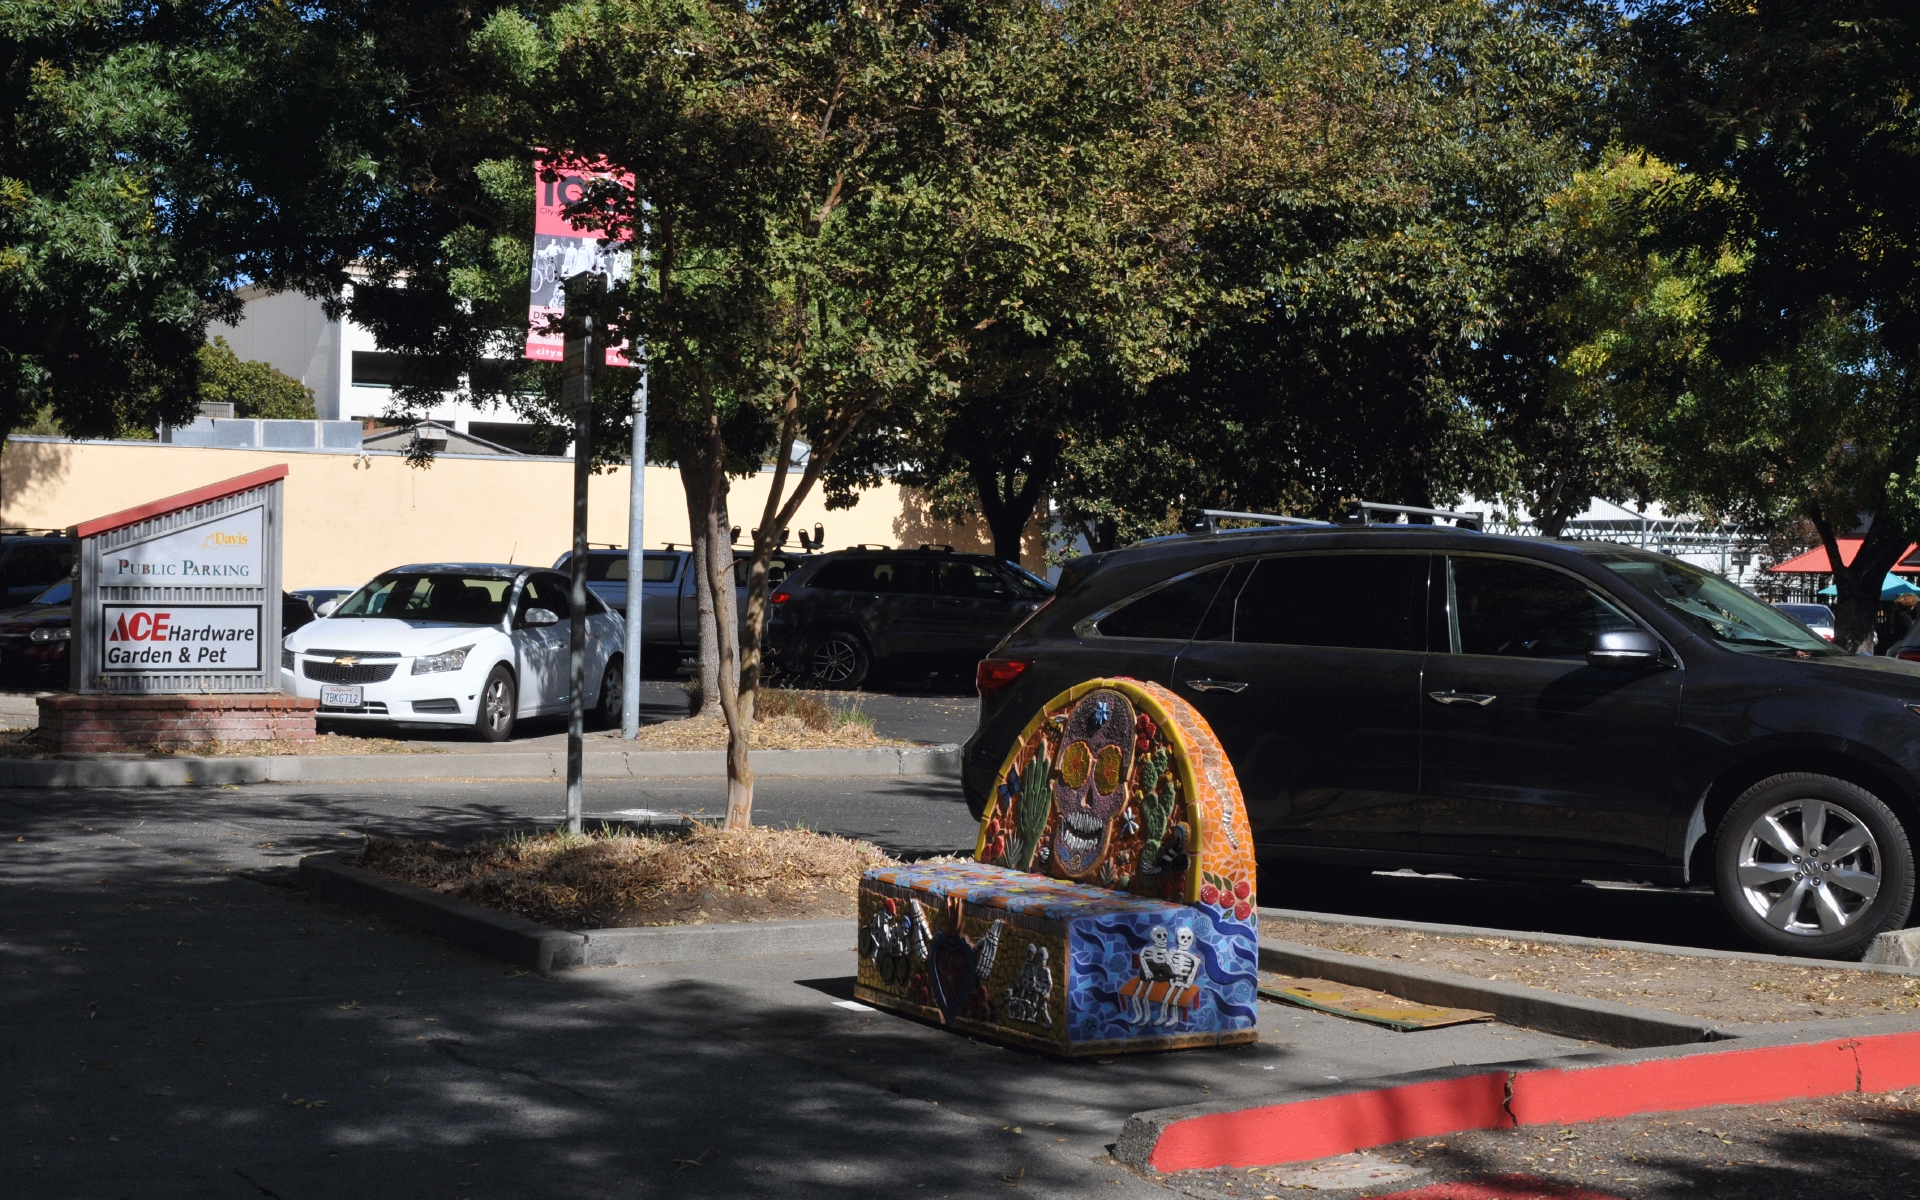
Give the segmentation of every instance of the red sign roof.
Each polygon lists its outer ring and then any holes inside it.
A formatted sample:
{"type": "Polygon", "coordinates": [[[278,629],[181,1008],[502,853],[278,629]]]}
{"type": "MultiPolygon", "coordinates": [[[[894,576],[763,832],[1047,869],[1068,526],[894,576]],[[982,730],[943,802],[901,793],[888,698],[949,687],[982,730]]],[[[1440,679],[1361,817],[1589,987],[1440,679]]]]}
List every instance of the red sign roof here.
{"type": "MultiPolygon", "coordinates": [[[[1770,569],[1774,573],[1830,574],[1833,570],[1826,550],[1824,546],[1814,548],[1770,569]]],[[[1900,574],[1920,574],[1920,562],[1915,555],[1916,546],[1910,545],[1893,571],[1900,574]]],[[[1840,537],[1837,541],[1843,565],[1851,565],[1864,539],[1840,537]]]]}
{"type": "Polygon", "coordinates": [[[140,522],[144,520],[250,490],[283,478],[290,472],[287,464],[279,464],[258,471],[81,523],[74,528],[76,538],[85,538],[140,522]]]}

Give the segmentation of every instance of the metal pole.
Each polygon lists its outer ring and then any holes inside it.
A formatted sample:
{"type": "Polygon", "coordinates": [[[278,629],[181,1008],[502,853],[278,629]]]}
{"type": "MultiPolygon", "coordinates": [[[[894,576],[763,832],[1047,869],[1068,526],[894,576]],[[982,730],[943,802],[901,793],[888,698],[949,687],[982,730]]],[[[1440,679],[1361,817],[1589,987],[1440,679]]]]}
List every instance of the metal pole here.
{"type": "Polygon", "coordinates": [[[570,320],[565,344],[562,395],[572,408],[574,417],[574,490],[569,627],[570,675],[566,806],[569,832],[581,833],[583,802],[582,786],[587,614],[586,572],[588,563],[587,522],[591,456],[592,382],[599,359],[603,354],[597,311],[590,302],[605,284],[599,275],[578,275],[567,281],[567,309],[576,316],[570,320]]]}
{"type": "MultiPolygon", "coordinates": [[[[623,667],[621,735],[626,741],[638,738],[642,683],[644,602],[644,505],[649,369],[645,345],[638,337],[631,339],[630,353],[639,373],[639,382],[634,394],[629,516],[627,613],[623,667]]],[[[637,291],[644,284],[644,258],[632,284],[637,291]]]]}

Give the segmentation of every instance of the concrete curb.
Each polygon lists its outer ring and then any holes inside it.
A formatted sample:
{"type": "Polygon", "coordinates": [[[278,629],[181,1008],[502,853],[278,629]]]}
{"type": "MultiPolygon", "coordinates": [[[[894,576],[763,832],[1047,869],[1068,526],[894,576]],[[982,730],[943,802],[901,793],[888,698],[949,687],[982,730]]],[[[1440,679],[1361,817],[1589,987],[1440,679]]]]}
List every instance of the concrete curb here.
{"type": "MultiPolygon", "coordinates": [[[[482,753],[226,757],[0,759],[0,787],[162,787],[289,782],[389,781],[443,779],[561,779],[566,775],[566,754],[563,750],[482,753]]],[[[929,747],[755,751],[752,759],[759,777],[846,777],[920,776],[959,778],[960,750],[956,744],[929,747]]],[[[597,751],[584,756],[586,779],[725,778],[726,766],[724,751],[597,751]]]]}
{"type": "Polygon", "coordinates": [[[502,913],[346,864],[342,853],[303,856],[298,867],[298,886],[316,897],[385,917],[407,928],[437,936],[471,950],[541,973],[572,969],[839,951],[855,953],[856,923],[850,919],[751,922],[597,930],[578,933],[554,929],[522,917],[502,913]]]}
{"type": "Polygon", "coordinates": [[[1344,915],[1278,908],[1260,908],[1261,919],[1283,920],[1377,928],[1446,936],[1505,939],[1568,946],[1639,951],[1681,957],[1707,958],[1758,963],[1911,975],[1920,975],[1920,929],[1883,933],[1871,943],[1864,962],[1772,955],[1761,952],[1742,952],[1516,930],[1344,915]]]}
{"type": "Polygon", "coordinates": [[[1115,1157],[1149,1173],[1302,1162],[1412,1139],[1476,1130],[1564,1124],[1726,1105],[1770,1103],[1840,1094],[1882,1092],[1920,1084],[1920,1032],[1909,1030],[1808,1041],[1802,1031],[1728,1049],[1668,1051],[1633,1057],[1611,1053],[1444,1069],[1395,1077],[1376,1087],[1357,1090],[1319,1089],[1271,1106],[1196,1105],[1134,1113],[1115,1146],[1115,1157]]]}
{"type": "Polygon", "coordinates": [[[1371,988],[1420,1003],[1489,1011],[1502,1023],[1628,1049],[1694,1044],[1737,1036],[1712,1022],[1534,987],[1483,980],[1464,975],[1262,938],[1259,951],[1260,968],[1371,988]]]}

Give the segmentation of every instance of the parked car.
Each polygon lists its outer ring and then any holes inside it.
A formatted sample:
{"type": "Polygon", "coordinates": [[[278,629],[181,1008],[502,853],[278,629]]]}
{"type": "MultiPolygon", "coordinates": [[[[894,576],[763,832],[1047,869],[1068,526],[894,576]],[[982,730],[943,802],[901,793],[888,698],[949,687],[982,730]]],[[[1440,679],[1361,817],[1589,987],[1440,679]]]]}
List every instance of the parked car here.
{"type": "MultiPolygon", "coordinates": [[[[642,666],[644,675],[661,678],[675,673],[683,656],[698,652],[698,609],[693,572],[689,568],[691,553],[685,550],[644,551],[642,666]]],[[[587,587],[611,608],[625,615],[629,588],[627,551],[623,549],[597,549],[588,551],[587,587]]],[[[796,566],[809,560],[809,555],[776,552],[769,563],[769,586],[777,587],[796,566]]],[[[734,569],[739,620],[745,620],[748,555],[736,550],[734,569]]],[[[553,569],[570,574],[571,551],[559,557],[553,569]]]]}
{"type": "Polygon", "coordinates": [[[1801,623],[1828,641],[1834,639],[1835,617],[1828,605],[1808,603],[1774,603],[1772,607],[1801,623]]]}
{"type": "Polygon", "coordinates": [[[4,598],[0,598],[0,607],[28,604],[49,587],[69,578],[75,561],[74,542],[61,534],[0,535],[0,590],[4,590],[4,598]]]}
{"type": "Polygon", "coordinates": [[[62,579],[33,597],[30,603],[0,612],[0,670],[11,680],[42,688],[63,689],[69,682],[72,580],[62,579]]]}
{"type": "MultiPolygon", "coordinates": [[[[282,665],[294,694],[318,699],[320,718],[471,727],[482,740],[505,741],[518,719],[567,710],[570,696],[570,580],[551,570],[499,564],[418,564],[388,570],[358,590],[331,613],[284,638],[282,665]]],[[[622,618],[590,593],[587,614],[588,707],[600,724],[616,724],[620,718],[622,618]]]]}
{"type": "Polygon", "coordinates": [[[779,668],[820,688],[855,688],[876,671],[970,666],[1053,595],[1051,585],[1015,565],[991,556],[957,553],[948,549],[894,550],[862,548],[830,553],[808,559],[771,592],[766,638],[769,657],[779,668]]]}
{"type": "Polygon", "coordinates": [[[1268,860],[1493,877],[1712,884],[1732,921],[1754,943],[1777,952],[1855,958],[1878,932],[1904,927],[1914,896],[1912,833],[1920,819],[1920,665],[1848,654],[1724,580],[1671,558],[1619,546],[1499,537],[1436,526],[1304,526],[1165,539],[1068,563],[1055,599],[1012,633],[977,667],[982,719],[964,751],[963,788],[976,814],[996,787],[1003,756],[1044,701],[1086,678],[1121,675],[1160,682],[1194,704],[1220,737],[1243,789],[1259,854],[1268,860]]]}

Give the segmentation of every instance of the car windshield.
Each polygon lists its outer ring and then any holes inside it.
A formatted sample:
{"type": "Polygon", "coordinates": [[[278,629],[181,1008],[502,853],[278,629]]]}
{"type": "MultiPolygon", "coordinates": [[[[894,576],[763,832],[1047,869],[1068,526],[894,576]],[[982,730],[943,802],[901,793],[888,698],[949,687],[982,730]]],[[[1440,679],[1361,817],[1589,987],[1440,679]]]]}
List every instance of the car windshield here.
{"type": "Polygon", "coordinates": [[[1772,653],[1790,652],[1801,655],[1836,655],[1843,653],[1809,629],[1718,576],[1666,557],[1622,551],[1597,553],[1593,557],[1642,592],[1654,598],[1699,633],[1725,647],[1745,652],[1772,653]]]}
{"type": "Polygon", "coordinates": [[[32,603],[36,605],[53,605],[70,603],[72,594],[72,580],[64,580],[53,585],[34,597],[32,603]]]}
{"type": "Polygon", "coordinates": [[[462,625],[495,625],[503,621],[512,584],[510,579],[474,577],[453,573],[393,573],[383,574],[359,590],[330,615],[335,618],[383,618],[462,625]]]}
{"type": "Polygon", "coordinates": [[[1822,605],[1784,603],[1773,606],[1780,611],[1809,626],[1832,626],[1834,619],[1829,609],[1822,605]]]}

